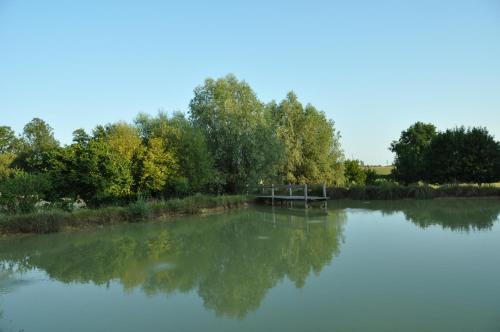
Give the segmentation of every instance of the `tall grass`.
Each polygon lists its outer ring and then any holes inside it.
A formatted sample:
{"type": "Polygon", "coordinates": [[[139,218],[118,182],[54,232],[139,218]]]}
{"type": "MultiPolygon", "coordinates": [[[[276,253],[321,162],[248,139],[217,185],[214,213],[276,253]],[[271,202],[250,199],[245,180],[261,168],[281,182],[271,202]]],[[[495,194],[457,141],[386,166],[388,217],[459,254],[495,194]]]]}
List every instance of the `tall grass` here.
{"type": "Polygon", "coordinates": [[[146,201],[142,199],[125,206],[111,206],[94,209],[83,209],[70,212],[61,210],[55,210],[41,211],[23,214],[5,215],[0,215],[0,234],[17,233],[51,233],[60,231],[65,228],[78,227],[83,227],[91,225],[105,225],[121,223],[129,223],[141,221],[158,219],[183,214],[196,214],[208,209],[228,209],[243,206],[249,199],[245,196],[238,195],[224,196],[216,196],[196,195],[181,199],[146,201]]]}
{"type": "Polygon", "coordinates": [[[334,199],[345,198],[355,199],[376,200],[405,199],[405,198],[422,199],[429,199],[441,197],[475,197],[496,196],[500,197],[500,187],[492,185],[465,185],[453,184],[438,186],[437,187],[426,184],[416,184],[405,186],[389,182],[378,185],[354,186],[348,188],[338,187],[333,187],[328,189],[328,196],[334,199]]]}

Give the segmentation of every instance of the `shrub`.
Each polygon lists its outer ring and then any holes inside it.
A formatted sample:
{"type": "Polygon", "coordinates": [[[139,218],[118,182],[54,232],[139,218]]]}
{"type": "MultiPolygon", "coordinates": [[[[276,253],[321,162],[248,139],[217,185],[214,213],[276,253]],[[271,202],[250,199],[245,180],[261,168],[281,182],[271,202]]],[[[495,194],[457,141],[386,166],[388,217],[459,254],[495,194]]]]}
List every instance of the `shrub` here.
{"type": "Polygon", "coordinates": [[[144,199],[140,198],[137,201],[128,205],[127,210],[131,218],[131,221],[139,221],[147,219],[150,215],[150,211],[149,207],[144,199]]]}
{"type": "Polygon", "coordinates": [[[1,182],[0,183],[0,206],[6,213],[29,213],[35,211],[37,202],[44,197],[45,192],[49,189],[50,185],[48,178],[44,175],[38,174],[19,173],[15,177],[9,178],[1,182]]]}

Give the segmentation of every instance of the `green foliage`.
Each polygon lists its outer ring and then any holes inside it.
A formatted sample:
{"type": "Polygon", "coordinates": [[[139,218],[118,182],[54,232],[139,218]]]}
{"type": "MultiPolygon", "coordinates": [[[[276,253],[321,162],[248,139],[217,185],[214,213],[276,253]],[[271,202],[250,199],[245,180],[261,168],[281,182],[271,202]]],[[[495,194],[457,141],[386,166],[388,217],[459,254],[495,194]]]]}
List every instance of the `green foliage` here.
{"type": "Polygon", "coordinates": [[[403,183],[410,183],[424,180],[433,183],[491,183],[500,180],[500,142],[494,140],[485,128],[475,128],[467,129],[460,127],[436,133],[435,126],[418,122],[402,133],[399,141],[394,141],[391,145],[390,150],[396,153],[395,166],[393,173],[394,178],[403,183]]]}
{"type": "Polygon", "coordinates": [[[274,103],[269,104],[268,108],[271,113],[276,133],[284,148],[284,158],[280,168],[280,175],[283,182],[290,183],[314,183],[343,184],[342,162],[343,154],[340,148],[339,135],[335,130],[333,121],[327,119],[324,113],[319,111],[313,106],[309,104],[304,107],[293,92],[289,92],[286,98],[278,106],[274,103]]]}
{"type": "Polygon", "coordinates": [[[10,127],[6,126],[0,126],[0,155],[7,153],[14,153],[18,151],[20,147],[21,143],[20,139],[16,137],[15,133],[10,127]]]}
{"type": "Polygon", "coordinates": [[[76,174],[78,182],[82,181],[85,186],[89,189],[87,199],[105,200],[109,199],[124,198],[131,195],[133,180],[131,170],[131,161],[127,157],[111,147],[102,140],[99,139],[90,141],[88,145],[78,152],[77,161],[80,165],[80,169],[84,174],[76,174]]]}
{"type": "Polygon", "coordinates": [[[169,116],[161,111],[155,118],[140,113],[133,125],[121,122],[97,126],[90,135],[82,129],[74,130],[72,144],[61,147],[54,137],[52,128],[41,119],[35,118],[25,126],[19,139],[9,127],[0,127],[0,180],[10,178],[21,172],[45,174],[50,184],[45,196],[54,203],[63,198],[73,199],[82,198],[92,206],[133,201],[140,195],[156,198],[183,197],[197,193],[238,193],[247,192],[247,188],[262,182],[326,182],[330,184],[341,184],[343,180],[342,152],[339,143],[339,134],[335,131],[333,122],[311,105],[302,106],[292,92],[280,105],[270,104],[266,106],[258,99],[248,84],[230,75],[216,80],[208,79],[194,91],[194,96],[190,103],[189,119],[179,112],[169,116]]]}
{"type": "Polygon", "coordinates": [[[344,171],[345,181],[348,186],[355,185],[364,185],[366,181],[367,177],[367,172],[364,167],[361,161],[357,160],[346,160],[344,163],[344,171]]]}
{"type": "Polygon", "coordinates": [[[425,158],[427,171],[426,180],[435,183],[451,183],[455,182],[474,183],[486,183],[495,182],[500,180],[500,142],[494,140],[485,128],[478,128],[466,129],[463,127],[450,129],[440,133],[434,138],[429,147],[425,158]]]}
{"type": "Polygon", "coordinates": [[[44,121],[38,118],[35,118],[24,126],[22,139],[20,145],[20,152],[15,162],[15,165],[28,172],[41,172],[46,171],[46,160],[47,154],[49,154],[59,147],[59,142],[54,137],[52,128],[44,121]]]}
{"type": "MultiPolygon", "coordinates": [[[[133,178],[132,173],[132,152],[122,150],[118,144],[123,144],[114,133],[111,139],[107,136],[107,132],[96,130],[94,137],[84,140],[80,140],[81,136],[75,138],[75,143],[62,149],[54,150],[47,162],[47,172],[50,176],[53,187],[54,197],[68,196],[73,197],[78,196],[95,203],[124,199],[132,195],[133,178]]],[[[128,140],[127,135],[122,140],[128,140]]],[[[134,153],[138,147],[134,146],[134,153]]]]}
{"type": "Polygon", "coordinates": [[[406,184],[418,182],[418,181],[423,179],[426,171],[426,166],[424,162],[424,158],[426,151],[432,140],[436,135],[436,129],[434,125],[417,122],[401,133],[399,140],[391,143],[389,150],[395,153],[394,168],[392,174],[396,180],[406,184]]]}
{"type": "Polygon", "coordinates": [[[174,156],[174,154],[166,149],[164,142],[161,138],[152,138],[147,141],[146,146],[139,149],[135,157],[134,163],[136,190],[139,193],[156,194],[162,191],[175,175],[177,167],[177,162],[174,156]]]}
{"type": "Polygon", "coordinates": [[[36,208],[36,204],[45,197],[45,192],[49,189],[50,184],[46,176],[41,174],[36,174],[20,173],[15,176],[8,178],[0,182],[0,211],[8,213],[26,213],[34,211],[36,208]]]}
{"type": "Polygon", "coordinates": [[[20,171],[12,166],[16,158],[16,154],[10,152],[0,153],[0,181],[4,180],[12,176],[18,172],[20,171]]]}
{"type": "Polygon", "coordinates": [[[166,184],[168,189],[171,193],[184,195],[189,193],[202,192],[207,191],[209,185],[214,185],[215,171],[212,157],[208,149],[203,133],[199,128],[195,127],[185,118],[183,114],[175,113],[172,117],[168,117],[167,114],[160,112],[157,117],[153,118],[144,114],[140,114],[135,121],[138,128],[145,142],[155,139],[159,139],[163,142],[165,149],[165,153],[170,155],[172,160],[170,167],[172,177],[166,184]],[[179,187],[179,183],[185,184],[185,186],[179,187]],[[182,187],[182,192],[176,191],[182,187]]]}
{"type": "Polygon", "coordinates": [[[171,122],[175,134],[170,138],[175,152],[178,157],[179,169],[178,173],[179,177],[176,183],[176,188],[180,190],[179,183],[184,182],[185,186],[182,187],[185,194],[207,191],[210,185],[216,185],[215,180],[215,175],[214,162],[207,145],[205,137],[200,129],[194,126],[185,118],[183,114],[177,113],[172,117],[171,122]]]}
{"type": "Polygon", "coordinates": [[[377,174],[377,172],[371,168],[366,168],[365,170],[366,178],[365,183],[368,185],[374,185],[376,184],[382,179],[383,175],[381,175],[377,174]]]}
{"type": "Polygon", "coordinates": [[[206,138],[209,150],[213,157],[214,163],[225,191],[232,193],[244,191],[247,185],[254,184],[274,175],[279,155],[279,143],[273,132],[272,128],[266,120],[265,110],[263,106],[247,83],[238,80],[231,75],[216,80],[207,79],[203,85],[196,88],[194,92],[195,96],[190,103],[190,117],[193,124],[203,132],[206,138]]]}

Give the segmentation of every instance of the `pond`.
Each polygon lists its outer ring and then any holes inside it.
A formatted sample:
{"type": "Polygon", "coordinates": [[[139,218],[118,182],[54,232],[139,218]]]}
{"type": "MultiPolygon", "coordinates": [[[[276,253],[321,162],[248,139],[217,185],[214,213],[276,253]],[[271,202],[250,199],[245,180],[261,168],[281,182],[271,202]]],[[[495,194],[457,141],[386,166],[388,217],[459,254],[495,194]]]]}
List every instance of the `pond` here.
{"type": "Polygon", "coordinates": [[[500,199],[458,199],[383,201],[330,201],[327,209],[291,209],[256,206],[221,214],[179,218],[171,222],[130,224],[48,235],[18,236],[0,239],[0,331],[74,331],[325,331],[500,331],[500,199]]]}

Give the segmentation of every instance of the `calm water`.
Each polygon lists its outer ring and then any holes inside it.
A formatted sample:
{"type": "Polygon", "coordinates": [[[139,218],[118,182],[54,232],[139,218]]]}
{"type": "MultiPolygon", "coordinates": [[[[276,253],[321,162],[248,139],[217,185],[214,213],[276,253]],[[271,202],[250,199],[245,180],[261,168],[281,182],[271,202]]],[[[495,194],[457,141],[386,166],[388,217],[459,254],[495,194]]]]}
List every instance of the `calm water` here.
{"type": "Polygon", "coordinates": [[[0,331],[74,331],[399,331],[500,331],[500,199],[448,199],[429,201],[368,202],[330,202],[327,213],[317,209],[306,211],[254,207],[225,214],[180,219],[176,222],[127,225],[68,233],[0,239],[0,331]]]}

